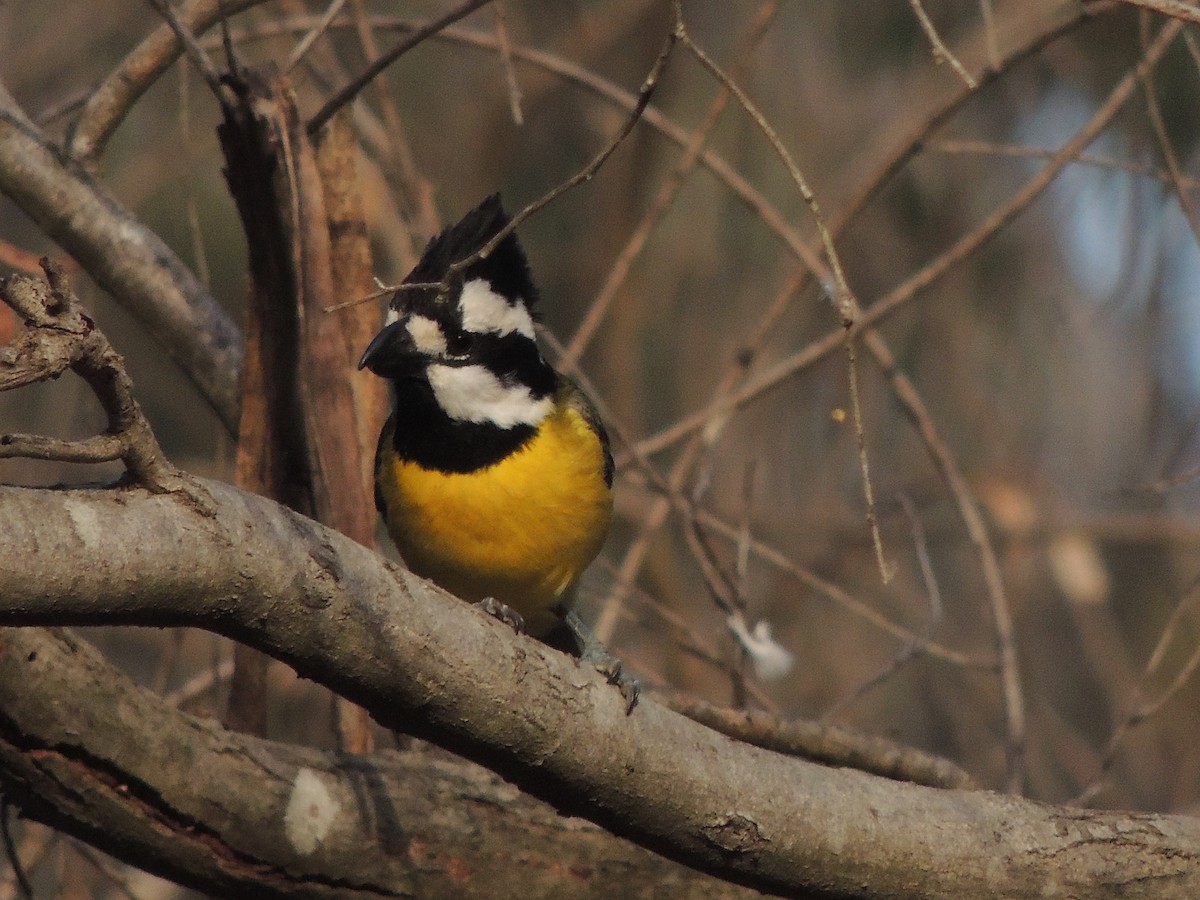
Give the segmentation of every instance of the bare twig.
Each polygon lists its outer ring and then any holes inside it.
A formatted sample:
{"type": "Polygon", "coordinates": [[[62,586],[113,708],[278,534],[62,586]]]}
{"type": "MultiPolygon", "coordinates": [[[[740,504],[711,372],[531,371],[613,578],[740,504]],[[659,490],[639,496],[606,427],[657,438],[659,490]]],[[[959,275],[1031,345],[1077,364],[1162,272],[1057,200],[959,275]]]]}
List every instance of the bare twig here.
{"type": "MultiPolygon", "coordinates": [[[[851,595],[836,585],[823,579],[793,562],[781,551],[755,538],[750,547],[757,556],[772,567],[791,576],[803,586],[837,605],[865,623],[903,643],[916,645],[922,653],[955,666],[993,672],[999,668],[994,660],[977,658],[924,638],[919,634],[893,622],[866,603],[851,595]]],[[[700,524],[733,541],[737,540],[736,528],[707,512],[698,512],[700,524]]]]}
{"type": "Polygon", "coordinates": [[[1178,157],[1166,128],[1158,98],[1152,70],[1148,69],[1143,72],[1141,81],[1146,102],[1146,110],[1154,133],[1165,163],[1171,184],[1179,201],[1181,209],[1196,241],[1200,244],[1200,211],[1191,195],[1186,188],[1183,174],[1178,157]]]}
{"type": "MultiPolygon", "coordinates": [[[[1138,84],[1142,71],[1156,64],[1182,26],[1173,20],[1165,26],[1137,66],[1120,81],[1088,122],[1052,158],[1047,166],[974,229],[863,311],[856,324],[860,330],[877,324],[931,285],[957,264],[970,256],[1027,208],[1077,155],[1096,138],[1122,107],[1138,84]]],[[[716,417],[727,415],[835,351],[843,344],[843,334],[839,331],[830,333],[760,373],[738,389],[683,418],[668,428],[641,441],[640,446],[645,452],[653,453],[670,446],[716,417]]]]}
{"type": "MultiPolygon", "coordinates": [[[[448,278],[491,252],[495,246],[529,217],[562,194],[594,176],[609,156],[624,140],[637,122],[642,118],[674,45],[675,36],[671,34],[650,72],[644,81],[638,94],[630,103],[630,113],[623,128],[614,140],[608,145],[581,171],[514,215],[509,225],[488,244],[471,256],[456,263],[448,274],[448,278]]],[[[418,28],[402,45],[407,47],[418,39],[442,30],[438,22],[418,28]]],[[[500,39],[474,35],[473,42],[502,49],[500,39]]],[[[354,305],[379,295],[378,293],[331,307],[328,311],[354,305]]],[[[323,109],[309,125],[310,130],[322,115],[323,109]]],[[[386,293],[396,291],[398,287],[388,287],[379,293],[386,293]]],[[[530,51],[520,50],[521,57],[530,55],[530,51]]],[[[445,291],[447,282],[442,282],[440,288],[445,291]]],[[[448,17],[439,23],[454,21],[448,17]]],[[[519,52],[513,47],[513,56],[519,52]]],[[[462,33],[456,32],[457,36],[462,39],[462,33]]]]}
{"type": "Polygon", "coordinates": [[[183,45],[188,56],[192,63],[208,85],[214,96],[224,104],[233,103],[233,97],[229,88],[221,83],[221,75],[198,42],[194,33],[177,14],[168,0],[146,0],[160,14],[183,45]]]}
{"type": "Polygon", "coordinates": [[[489,2],[491,0],[466,0],[462,4],[438,19],[431,22],[414,32],[395,46],[378,57],[358,76],[326,102],[307,124],[309,135],[316,133],[334,113],[349,102],[382,71],[410,50],[437,32],[489,2]]]}
{"type": "Polygon", "coordinates": [[[916,428],[950,492],[978,557],[987,591],[1000,667],[1000,676],[1005,708],[1008,765],[1007,790],[1019,793],[1023,785],[1026,726],[1024,695],[1017,658],[1012,615],[999,563],[981,512],[961,468],[940,435],[932,417],[913,383],[898,366],[889,348],[876,331],[872,330],[864,334],[864,343],[892,384],[893,392],[916,428]]]}
{"type": "Polygon", "coordinates": [[[163,702],[182,709],[205,694],[228,682],[233,675],[234,667],[233,658],[217,661],[191,677],[176,689],[163,695],[163,702]]]}
{"type": "MultiPolygon", "coordinates": [[[[662,182],[657,195],[615,260],[602,286],[592,301],[567,346],[566,355],[569,360],[578,360],[598,328],[636,259],[642,252],[653,230],[670,206],[686,178],[702,157],[707,140],[728,104],[731,94],[727,87],[722,85],[710,103],[702,121],[685,143],[685,151],[669,174],[662,182]]],[[[732,78],[738,78],[749,60],[749,55],[766,33],[778,10],[778,0],[768,0],[760,8],[743,39],[729,71],[732,78]]]]}
{"type": "Polygon", "coordinates": [[[11,807],[7,796],[0,794],[0,840],[16,881],[17,887],[24,900],[33,900],[33,892],[32,887],[25,873],[10,829],[9,816],[11,807]]]}
{"type": "Polygon", "coordinates": [[[907,0],[920,26],[931,46],[935,61],[948,63],[958,76],[969,89],[974,89],[978,86],[976,80],[943,42],[934,25],[930,19],[920,0],[907,0]]]}
{"type": "Polygon", "coordinates": [[[674,0],[675,32],[678,38],[707,71],[731,92],[765,137],[785,166],[810,211],[819,233],[832,278],[824,287],[834,301],[842,322],[847,356],[851,403],[856,433],[867,520],[882,582],[887,583],[892,578],[892,567],[886,560],[877,521],[858,387],[853,341],[860,312],[860,305],[850,288],[832,238],[817,200],[804,175],[773,128],[750,98],[708,54],[692,40],[685,25],[682,0],[674,0]]]}
{"type": "Polygon", "coordinates": [[[1187,661],[1182,665],[1169,685],[1156,698],[1147,698],[1147,685],[1158,672],[1164,661],[1168,650],[1185,619],[1185,614],[1200,594],[1200,579],[1196,579],[1176,605],[1168,619],[1145,666],[1141,677],[1133,692],[1134,707],[1114,730],[1102,755],[1098,769],[1092,781],[1070,802],[1081,805],[1090,802],[1100,791],[1126,736],[1160,710],[1190,679],[1200,664],[1200,645],[1195,646],[1187,661]]]}
{"type": "Polygon", "coordinates": [[[951,762],[884,739],[821,723],[799,720],[783,720],[756,710],[722,709],[688,695],[676,693],[655,693],[654,698],[680,714],[735,739],[776,752],[807,759],[827,765],[851,767],[887,778],[935,787],[971,790],[978,787],[969,774],[951,762]]]}
{"type": "MultiPolygon", "coordinates": [[[[976,154],[992,156],[1047,160],[1053,159],[1057,151],[1053,149],[998,143],[976,140],[934,140],[925,145],[925,151],[950,154],[976,154]]],[[[1072,164],[1120,171],[1152,179],[1169,184],[1173,182],[1169,172],[1135,160],[1121,159],[1082,152],[1073,160],[1072,164]]],[[[1200,190],[1200,180],[1181,173],[1181,184],[1189,191],[1200,190]]],[[[1185,39],[1191,36],[1185,32],[1185,39]]]]}
{"type": "MultiPolygon", "coordinates": [[[[139,43],[87,98],[80,116],[70,130],[67,142],[68,153],[85,164],[90,164],[99,156],[107,142],[138,99],[184,51],[182,43],[168,24],[164,23],[139,43]]],[[[267,0],[187,0],[177,12],[177,19],[194,33],[200,34],[219,20],[263,3],[267,0]]]]}
{"type": "MultiPolygon", "coordinates": [[[[916,557],[930,607],[929,619],[922,630],[924,640],[929,642],[943,617],[943,605],[940,591],[929,556],[927,536],[910,497],[902,494],[899,498],[899,502],[910,524],[916,557]]],[[[922,640],[911,640],[901,648],[899,652],[871,677],[827,708],[820,717],[823,722],[830,722],[841,712],[872,689],[887,680],[909,661],[919,655],[922,649],[922,640]]]]}
{"type": "MultiPolygon", "coordinates": [[[[637,100],[618,133],[586,166],[513,215],[508,223],[490,240],[474,252],[449,266],[443,281],[427,284],[397,285],[384,291],[436,289],[443,295],[447,293],[453,280],[464,270],[490,254],[527,219],[564,194],[592,178],[627,137],[641,118],[657,86],[676,42],[676,34],[669,33],[639,91],[637,100]]],[[[349,304],[343,304],[336,308],[362,302],[362,298],[349,304]]]]}
{"type": "Polygon", "coordinates": [[[308,31],[293,49],[283,68],[285,74],[289,73],[303,58],[318,38],[328,30],[332,21],[345,4],[346,0],[330,0],[324,12],[315,26],[308,31]]]}
{"type": "Polygon", "coordinates": [[[980,9],[989,68],[994,70],[1000,65],[1000,57],[996,35],[996,30],[992,0],[980,0],[980,9]]]}
{"type": "Polygon", "coordinates": [[[1200,24],[1200,9],[1192,3],[1181,0],[1120,0],[1120,2],[1130,5],[1161,13],[1174,18],[1179,21],[1200,24]]]}
{"type": "Polygon", "coordinates": [[[495,31],[509,96],[510,110],[514,124],[520,127],[523,123],[522,100],[522,93],[516,74],[506,20],[506,10],[503,0],[496,0],[494,5],[495,19],[495,31]]]}
{"type": "Polygon", "coordinates": [[[80,462],[96,462],[121,458],[132,477],[155,493],[179,492],[202,504],[202,492],[166,459],[133,394],[132,385],[121,358],[87,315],[83,313],[62,268],[47,259],[41,260],[46,280],[14,275],[0,282],[0,298],[22,318],[28,329],[0,353],[0,391],[57,377],[69,367],[86,380],[108,416],[107,433],[78,443],[27,435],[0,435],[0,457],[22,456],[80,462]]]}
{"type": "Polygon", "coordinates": [[[511,217],[510,221],[486,244],[474,253],[450,266],[444,284],[480,259],[484,259],[527,219],[562,195],[594,177],[613,152],[621,145],[641,119],[665,69],[678,38],[677,32],[669,32],[661,49],[639,89],[636,102],[615,137],[583,168],[511,217]]]}

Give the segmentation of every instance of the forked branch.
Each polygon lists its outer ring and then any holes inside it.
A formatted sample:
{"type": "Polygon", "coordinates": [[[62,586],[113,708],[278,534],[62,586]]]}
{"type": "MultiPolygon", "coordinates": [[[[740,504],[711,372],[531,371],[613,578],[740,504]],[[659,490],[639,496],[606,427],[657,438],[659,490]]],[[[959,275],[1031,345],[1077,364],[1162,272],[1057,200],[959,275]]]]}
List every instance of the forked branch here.
{"type": "Polygon", "coordinates": [[[108,425],[104,433],[82,440],[66,440],[40,435],[13,433],[0,433],[0,458],[30,458],[93,464],[121,459],[133,480],[156,493],[181,492],[200,502],[201,492],[197,485],[167,460],[134,396],[133,385],[122,358],[82,308],[61,266],[44,257],[41,262],[46,279],[14,274],[0,282],[0,299],[14,310],[27,327],[8,345],[0,349],[0,392],[57,378],[69,369],[84,378],[107,415],[108,425]]]}

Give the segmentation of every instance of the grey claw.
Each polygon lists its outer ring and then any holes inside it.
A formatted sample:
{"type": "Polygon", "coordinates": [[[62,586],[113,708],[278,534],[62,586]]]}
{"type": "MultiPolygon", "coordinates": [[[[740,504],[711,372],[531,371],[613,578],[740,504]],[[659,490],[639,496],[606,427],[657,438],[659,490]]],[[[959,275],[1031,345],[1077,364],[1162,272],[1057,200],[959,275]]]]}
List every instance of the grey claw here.
{"type": "Polygon", "coordinates": [[[508,625],[518,634],[523,634],[525,630],[525,623],[521,614],[512,608],[492,597],[486,597],[475,604],[475,606],[494,618],[508,625]]]}

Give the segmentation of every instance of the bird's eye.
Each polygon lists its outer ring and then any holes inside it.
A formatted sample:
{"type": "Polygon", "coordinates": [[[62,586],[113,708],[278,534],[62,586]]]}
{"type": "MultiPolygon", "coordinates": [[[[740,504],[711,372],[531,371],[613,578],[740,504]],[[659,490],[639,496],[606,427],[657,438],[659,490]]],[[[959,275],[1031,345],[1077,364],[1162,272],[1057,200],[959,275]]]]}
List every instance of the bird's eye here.
{"type": "Polygon", "coordinates": [[[473,343],[472,337],[469,333],[456,329],[452,329],[447,335],[447,355],[452,356],[464,356],[470,353],[473,343]]]}

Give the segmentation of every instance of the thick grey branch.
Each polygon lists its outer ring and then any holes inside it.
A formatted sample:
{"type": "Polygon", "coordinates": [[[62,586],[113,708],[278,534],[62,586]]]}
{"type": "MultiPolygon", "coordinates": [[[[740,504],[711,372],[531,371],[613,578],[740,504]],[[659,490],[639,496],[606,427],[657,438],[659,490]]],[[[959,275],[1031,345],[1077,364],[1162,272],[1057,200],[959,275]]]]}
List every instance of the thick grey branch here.
{"type": "Polygon", "coordinates": [[[670,862],[585,823],[565,821],[551,809],[477,766],[426,750],[358,756],[270,742],[231,732],[217,722],[184,715],[115,671],[90,646],[68,634],[40,629],[1,629],[0,634],[0,784],[24,812],[156,872],[215,896],[294,897],[494,897],[501,896],[612,897],[618,871],[624,894],[641,884],[641,896],[746,897],[746,892],[670,862]]]}
{"type": "Polygon", "coordinates": [[[356,543],[258,497],[206,481],[218,514],[209,518],[166,496],[138,490],[68,492],[0,487],[0,559],[0,623],[18,625],[78,623],[192,625],[244,640],[368,708],[381,723],[435,740],[506,775],[533,794],[693,866],[767,890],[879,897],[1033,897],[1053,884],[1062,895],[1180,898],[1200,897],[1200,821],[1186,817],[1059,808],[992,793],[931,789],[804,762],[731,740],[647,701],[627,717],[622,698],[598,673],[521,636],[390,564],[356,543]]]}
{"type": "Polygon", "coordinates": [[[237,428],[239,400],[238,384],[242,355],[241,333],[204,286],[158,237],[147,229],[80,166],[64,158],[25,115],[5,88],[0,84],[0,189],[69,253],[145,327],[190,378],[232,433],[237,428]]]}

